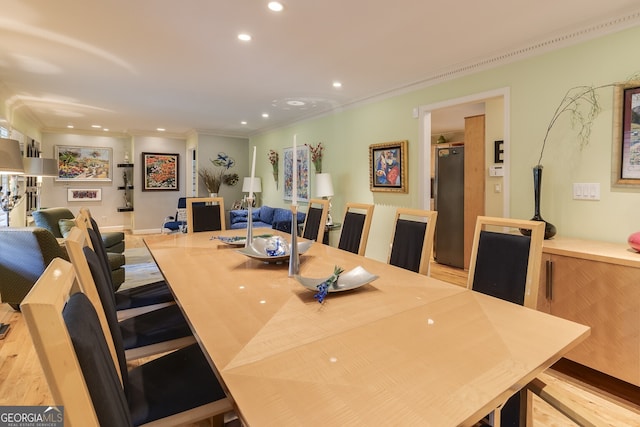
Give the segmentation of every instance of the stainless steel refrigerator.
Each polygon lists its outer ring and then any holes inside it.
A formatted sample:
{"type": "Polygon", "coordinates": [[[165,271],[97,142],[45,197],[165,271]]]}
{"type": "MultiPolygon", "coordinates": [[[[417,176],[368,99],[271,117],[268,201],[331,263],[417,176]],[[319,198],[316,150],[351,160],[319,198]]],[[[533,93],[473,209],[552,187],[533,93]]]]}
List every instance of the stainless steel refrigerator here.
{"type": "Polygon", "coordinates": [[[435,201],[434,206],[438,214],[435,232],[434,247],[434,258],[438,263],[464,269],[464,146],[453,146],[451,147],[440,147],[436,149],[435,170],[435,201]]]}

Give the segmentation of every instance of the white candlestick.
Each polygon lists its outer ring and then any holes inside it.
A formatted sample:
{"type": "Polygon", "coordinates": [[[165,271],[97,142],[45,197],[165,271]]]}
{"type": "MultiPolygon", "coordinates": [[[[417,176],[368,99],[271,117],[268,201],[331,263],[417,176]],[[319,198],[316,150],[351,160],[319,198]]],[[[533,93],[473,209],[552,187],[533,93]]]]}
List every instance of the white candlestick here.
{"type": "Polygon", "coordinates": [[[293,145],[292,173],[293,174],[292,181],[292,205],[297,207],[297,176],[298,172],[297,165],[297,149],[296,134],[294,134],[293,145]]]}
{"type": "Polygon", "coordinates": [[[249,188],[249,195],[250,199],[253,199],[253,191],[255,172],[256,152],[256,146],[254,146],[253,155],[250,183],[249,188]]]}

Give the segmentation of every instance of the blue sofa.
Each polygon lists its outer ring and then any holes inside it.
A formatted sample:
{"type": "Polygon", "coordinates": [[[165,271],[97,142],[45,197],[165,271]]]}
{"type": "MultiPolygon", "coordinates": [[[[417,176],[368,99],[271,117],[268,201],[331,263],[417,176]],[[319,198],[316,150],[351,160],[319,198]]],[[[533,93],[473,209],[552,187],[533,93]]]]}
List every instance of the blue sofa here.
{"type": "MultiPolygon", "coordinates": [[[[275,208],[267,206],[252,209],[252,222],[254,228],[271,228],[286,232],[291,234],[291,210],[282,208],[275,208]]],[[[230,229],[244,229],[247,227],[248,215],[248,210],[230,210],[230,229]]],[[[297,220],[298,224],[303,224],[306,216],[304,212],[297,212],[297,220]]]]}

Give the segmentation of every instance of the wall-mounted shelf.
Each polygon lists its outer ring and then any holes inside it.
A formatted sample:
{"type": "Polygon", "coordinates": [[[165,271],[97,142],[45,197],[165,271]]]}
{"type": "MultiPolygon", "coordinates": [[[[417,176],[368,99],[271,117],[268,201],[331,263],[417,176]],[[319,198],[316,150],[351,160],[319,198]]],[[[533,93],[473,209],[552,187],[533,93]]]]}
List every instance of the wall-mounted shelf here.
{"type": "Polygon", "coordinates": [[[123,185],[117,187],[118,190],[124,191],[123,197],[124,201],[124,206],[116,208],[118,212],[131,212],[134,210],[133,205],[133,191],[134,187],[131,183],[133,182],[133,163],[118,163],[117,166],[119,168],[123,168],[122,175],[123,185]]]}

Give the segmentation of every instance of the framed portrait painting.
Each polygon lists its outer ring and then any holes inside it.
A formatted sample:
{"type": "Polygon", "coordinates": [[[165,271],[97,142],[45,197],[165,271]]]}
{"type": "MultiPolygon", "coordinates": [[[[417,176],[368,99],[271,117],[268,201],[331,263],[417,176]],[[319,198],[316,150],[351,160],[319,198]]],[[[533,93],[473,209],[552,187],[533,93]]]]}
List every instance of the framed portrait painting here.
{"type": "Polygon", "coordinates": [[[142,153],[142,162],[144,170],[142,175],[143,181],[142,191],[179,191],[179,154],[155,153],[142,153]]]}
{"type": "Polygon", "coordinates": [[[84,181],[101,182],[112,181],[112,148],[72,146],[55,146],[55,157],[58,163],[58,176],[54,179],[57,181],[73,181],[77,182],[84,181]]]}
{"type": "Polygon", "coordinates": [[[614,101],[614,116],[613,157],[614,185],[623,186],[635,186],[640,185],[640,80],[616,85],[614,101]]]}
{"type": "Polygon", "coordinates": [[[300,202],[308,202],[310,197],[309,172],[309,147],[306,145],[296,147],[297,154],[296,155],[297,164],[295,169],[293,165],[293,147],[284,148],[284,200],[292,200],[293,190],[293,173],[297,173],[297,200],[300,202]]]}
{"type": "Polygon", "coordinates": [[[370,186],[371,191],[378,192],[390,192],[407,193],[408,189],[407,176],[407,147],[408,141],[403,141],[375,144],[370,145],[369,150],[370,186]]]}

